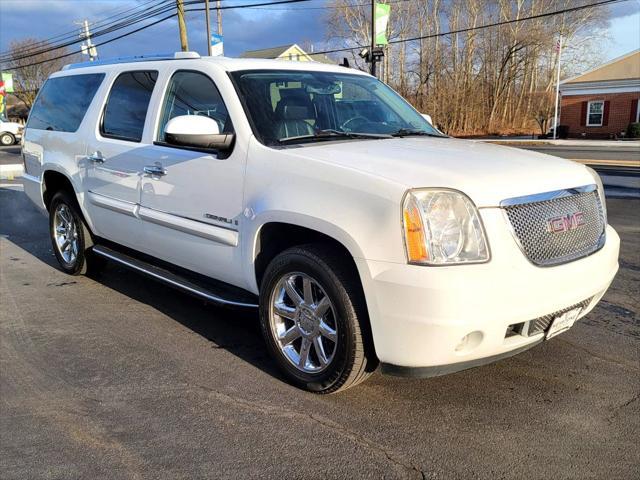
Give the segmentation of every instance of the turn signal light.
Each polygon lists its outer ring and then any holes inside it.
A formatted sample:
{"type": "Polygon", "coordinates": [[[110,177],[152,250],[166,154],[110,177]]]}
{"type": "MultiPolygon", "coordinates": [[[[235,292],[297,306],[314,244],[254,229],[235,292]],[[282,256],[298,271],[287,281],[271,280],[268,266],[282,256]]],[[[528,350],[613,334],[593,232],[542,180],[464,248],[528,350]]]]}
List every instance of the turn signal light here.
{"type": "Polygon", "coordinates": [[[404,220],[404,228],[406,247],[409,262],[423,262],[429,259],[425,241],[423,224],[419,208],[415,201],[409,200],[405,205],[403,214],[404,220]]]}

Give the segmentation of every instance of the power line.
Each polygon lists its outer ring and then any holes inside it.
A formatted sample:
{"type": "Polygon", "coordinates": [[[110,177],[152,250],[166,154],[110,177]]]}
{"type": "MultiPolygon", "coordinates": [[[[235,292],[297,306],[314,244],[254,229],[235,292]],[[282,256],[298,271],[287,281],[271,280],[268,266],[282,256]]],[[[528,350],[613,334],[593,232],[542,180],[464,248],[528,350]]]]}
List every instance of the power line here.
{"type": "MultiPolygon", "coordinates": [[[[138,32],[167,20],[175,16],[177,13],[173,13],[156,21],[108,40],[96,44],[93,46],[98,47],[112,42],[138,32]]],[[[68,57],[76,54],[80,52],[74,51],[59,56],[30,63],[26,65],[17,65],[12,68],[24,68],[68,57]]],[[[275,4],[282,4],[306,2],[310,0],[279,0],[275,2],[265,2],[264,5],[275,4]]],[[[240,5],[221,6],[220,9],[228,9],[247,8],[254,4],[244,4],[240,5]]],[[[186,4],[202,3],[202,0],[192,0],[194,1],[184,2],[186,4]]],[[[94,38],[105,33],[95,33],[91,35],[94,38]]],[[[57,49],[62,47],[57,47],[38,54],[47,53],[49,51],[57,49]]],[[[200,11],[204,9],[195,9],[193,10],[185,10],[188,11],[200,11]]],[[[134,23],[138,23],[144,19],[133,22],[134,23]]],[[[34,56],[37,54],[35,54],[26,57],[34,56]]],[[[78,43],[79,40],[72,43],[78,43]]]]}
{"type": "MultiPolygon", "coordinates": [[[[164,0],[156,5],[150,10],[146,10],[141,12],[137,12],[112,23],[104,28],[93,33],[92,38],[110,33],[147,19],[153,16],[168,12],[175,6],[167,4],[168,0],[164,0]]],[[[17,55],[11,53],[3,55],[0,60],[14,62],[26,58],[43,54],[55,50],[63,48],[79,43],[82,39],[76,33],[73,40],[67,41],[59,44],[49,45],[45,48],[17,55]]]]}
{"type": "MultiPolygon", "coordinates": [[[[516,19],[512,19],[483,25],[434,34],[403,39],[394,40],[387,42],[390,44],[396,44],[427,39],[445,36],[477,30],[495,27],[529,20],[548,17],[582,10],[588,8],[592,8],[610,4],[624,2],[630,0],[605,0],[600,2],[544,13],[516,19]]],[[[315,52],[314,55],[334,53],[349,51],[366,48],[369,48],[369,45],[357,45],[359,46],[341,48],[315,52]]]]}
{"type": "MultiPolygon", "coordinates": [[[[215,7],[211,8],[211,10],[221,10],[243,8],[253,8],[261,6],[276,5],[286,4],[307,2],[312,0],[278,0],[278,1],[258,3],[254,4],[232,5],[227,6],[215,7]]],[[[204,8],[194,8],[186,10],[187,12],[204,11],[204,8]]],[[[200,1],[195,3],[201,3],[200,1]]]]}
{"type": "MultiPolygon", "coordinates": [[[[91,36],[93,38],[108,34],[136,24],[158,15],[171,11],[176,7],[172,4],[161,5],[166,1],[155,6],[152,10],[148,10],[130,15],[129,18],[123,18],[120,22],[94,32],[91,36]]],[[[29,53],[15,56],[10,54],[2,57],[1,61],[15,62],[19,60],[44,54],[79,43],[82,39],[78,37],[72,40],[29,53]]],[[[194,0],[184,3],[186,4],[201,3],[201,0],[194,0]]]]}
{"type": "MultiPolygon", "coordinates": [[[[5,57],[12,54],[20,53],[20,54],[36,50],[42,46],[50,46],[51,42],[55,41],[59,41],[77,36],[79,30],[75,30],[58,33],[51,37],[41,40],[39,40],[29,45],[12,52],[5,51],[0,53],[0,57],[4,58],[5,57]]],[[[149,0],[134,7],[123,10],[102,19],[96,22],[91,23],[91,28],[103,27],[110,24],[114,24],[123,18],[123,14],[136,10],[146,10],[145,7],[150,4],[159,1],[157,0],[149,0]],[[106,21],[116,17],[122,17],[110,22],[106,21]]],[[[162,5],[160,4],[170,2],[173,0],[160,0],[157,6],[162,5]]]]}
{"type": "MultiPolygon", "coordinates": [[[[125,37],[146,29],[165,21],[175,16],[177,14],[172,12],[172,14],[162,18],[149,24],[143,26],[131,31],[125,33],[113,38],[94,45],[94,47],[98,47],[112,42],[125,37]]],[[[35,62],[25,65],[20,65],[13,68],[24,68],[45,63],[78,54],[79,52],[75,51],[60,56],[35,62]]]]}

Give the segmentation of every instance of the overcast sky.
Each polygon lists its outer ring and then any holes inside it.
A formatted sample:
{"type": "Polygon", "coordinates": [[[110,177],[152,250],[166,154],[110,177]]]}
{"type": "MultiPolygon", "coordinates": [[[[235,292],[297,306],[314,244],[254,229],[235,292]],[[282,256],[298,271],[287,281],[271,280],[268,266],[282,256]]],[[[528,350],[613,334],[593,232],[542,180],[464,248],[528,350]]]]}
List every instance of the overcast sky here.
{"type": "MultiPolygon", "coordinates": [[[[327,0],[313,0],[303,3],[256,8],[227,10],[223,12],[223,28],[225,40],[225,55],[236,56],[246,50],[264,48],[291,43],[313,42],[320,49],[326,41],[325,24],[326,9],[316,8],[327,5],[327,0]]],[[[5,52],[10,41],[27,37],[46,38],[71,31],[74,27],[74,22],[85,18],[96,21],[140,4],[154,4],[153,0],[0,0],[0,51],[5,52]]],[[[99,55],[103,58],[107,57],[171,52],[179,50],[177,21],[173,18],[157,25],[99,48],[99,55]]],[[[609,31],[610,40],[604,45],[606,61],[640,47],[640,0],[629,0],[612,6],[613,17],[609,31]]],[[[204,23],[204,12],[192,12],[187,15],[189,46],[202,54],[206,54],[206,39],[204,23]]],[[[257,3],[261,0],[223,0],[224,5],[257,3]]],[[[112,36],[110,35],[95,39],[96,44],[112,36]]],[[[215,32],[215,12],[212,13],[212,24],[215,32]]]]}

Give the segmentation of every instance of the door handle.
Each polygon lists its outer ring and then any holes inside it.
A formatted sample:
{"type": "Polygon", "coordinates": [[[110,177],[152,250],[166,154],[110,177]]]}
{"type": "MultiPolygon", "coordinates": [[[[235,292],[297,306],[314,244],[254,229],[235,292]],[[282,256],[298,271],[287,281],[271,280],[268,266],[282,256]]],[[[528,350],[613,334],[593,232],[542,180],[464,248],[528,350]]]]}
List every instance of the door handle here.
{"type": "Polygon", "coordinates": [[[85,157],[86,159],[92,163],[96,164],[100,164],[104,163],[106,159],[102,156],[100,152],[95,152],[85,157]]]}
{"type": "Polygon", "coordinates": [[[151,165],[149,166],[144,166],[143,170],[145,174],[153,176],[162,176],[167,174],[167,171],[160,165],[151,165]]]}

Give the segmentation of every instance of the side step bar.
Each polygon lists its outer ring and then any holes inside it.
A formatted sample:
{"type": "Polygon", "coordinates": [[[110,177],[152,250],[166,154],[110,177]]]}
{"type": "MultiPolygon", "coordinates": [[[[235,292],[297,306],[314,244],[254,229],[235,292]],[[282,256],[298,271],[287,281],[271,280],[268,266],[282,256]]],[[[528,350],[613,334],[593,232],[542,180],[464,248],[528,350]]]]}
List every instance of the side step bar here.
{"type": "Polygon", "coordinates": [[[244,295],[230,295],[229,292],[219,292],[215,290],[224,290],[221,288],[216,289],[214,285],[202,285],[185,277],[158,266],[102,245],[97,245],[92,248],[92,253],[113,261],[176,288],[196,296],[215,303],[232,307],[253,308],[258,308],[257,298],[249,292],[244,295]]]}

